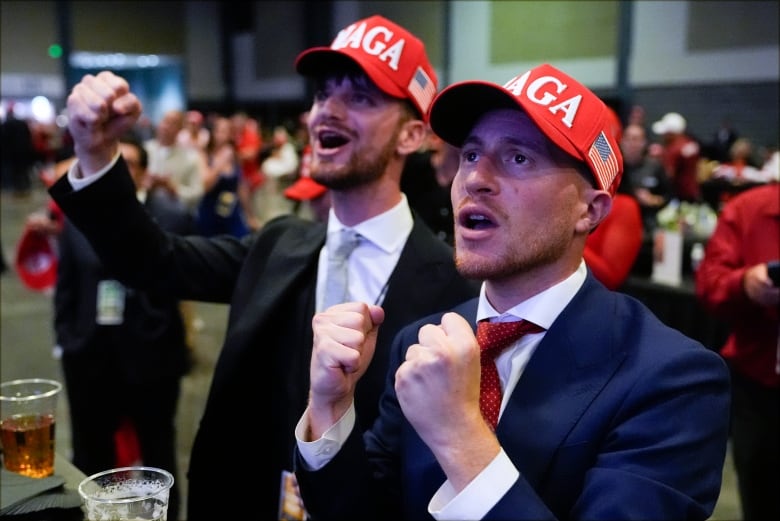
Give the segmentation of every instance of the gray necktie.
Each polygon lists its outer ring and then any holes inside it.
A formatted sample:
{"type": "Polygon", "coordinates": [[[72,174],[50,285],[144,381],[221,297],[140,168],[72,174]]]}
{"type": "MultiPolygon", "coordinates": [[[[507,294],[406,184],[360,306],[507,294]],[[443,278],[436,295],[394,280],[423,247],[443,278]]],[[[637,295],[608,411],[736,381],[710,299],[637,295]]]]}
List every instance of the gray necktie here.
{"type": "Polygon", "coordinates": [[[333,235],[328,242],[328,265],[325,290],[322,309],[326,309],[330,306],[347,301],[348,294],[348,258],[360,241],[360,235],[351,229],[343,229],[333,235]]]}

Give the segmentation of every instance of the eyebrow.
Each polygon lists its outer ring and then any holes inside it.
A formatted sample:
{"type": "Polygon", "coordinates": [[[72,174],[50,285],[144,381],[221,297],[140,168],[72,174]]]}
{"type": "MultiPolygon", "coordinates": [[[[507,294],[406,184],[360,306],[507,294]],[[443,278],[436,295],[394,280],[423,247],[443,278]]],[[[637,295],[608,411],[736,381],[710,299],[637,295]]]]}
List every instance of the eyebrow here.
{"type": "MultiPolygon", "coordinates": [[[[522,139],[509,135],[498,138],[496,142],[501,145],[507,145],[523,147],[532,149],[538,152],[545,153],[549,152],[547,144],[544,140],[526,139],[522,139]]],[[[486,141],[477,136],[469,135],[463,142],[461,146],[464,147],[471,144],[481,146],[485,144],[486,141]]]]}

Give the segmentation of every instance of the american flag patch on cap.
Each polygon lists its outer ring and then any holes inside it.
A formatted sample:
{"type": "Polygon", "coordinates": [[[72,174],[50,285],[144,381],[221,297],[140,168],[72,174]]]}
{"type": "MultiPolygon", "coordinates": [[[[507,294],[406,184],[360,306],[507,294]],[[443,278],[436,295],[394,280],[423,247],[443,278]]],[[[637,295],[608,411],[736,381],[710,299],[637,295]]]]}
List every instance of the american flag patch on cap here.
{"type": "Polygon", "coordinates": [[[609,189],[619,170],[618,160],[604,133],[605,132],[601,132],[593,143],[588,153],[589,158],[592,166],[598,179],[600,187],[605,190],[609,189]]]}
{"type": "Polygon", "coordinates": [[[418,67],[408,86],[408,90],[411,95],[426,112],[434,97],[436,94],[436,88],[434,83],[421,67],[418,67]]]}

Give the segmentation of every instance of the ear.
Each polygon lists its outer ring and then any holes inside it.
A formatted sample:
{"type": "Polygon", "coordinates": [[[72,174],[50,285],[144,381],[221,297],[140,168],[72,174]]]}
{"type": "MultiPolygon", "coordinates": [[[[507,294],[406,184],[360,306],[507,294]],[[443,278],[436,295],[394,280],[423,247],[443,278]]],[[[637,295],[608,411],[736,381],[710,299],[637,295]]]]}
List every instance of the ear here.
{"type": "Polygon", "coordinates": [[[420,149],[425,142],[427,135],[427,126],[422,120],[416,119],[410,119],[404,123],[399,132],[396,151],[401,155],[406,156],[420,149]]]}
{"type": "Polygon", "coordinates": [[[577,223],[576,228],[578,232],[587,234],[594,230],[598,224],[604,220],[611,210],[613,200],[609,192],[602,190],[589,190],[588,196],[590,200],[588,204],[586,214],[577,223]]]}

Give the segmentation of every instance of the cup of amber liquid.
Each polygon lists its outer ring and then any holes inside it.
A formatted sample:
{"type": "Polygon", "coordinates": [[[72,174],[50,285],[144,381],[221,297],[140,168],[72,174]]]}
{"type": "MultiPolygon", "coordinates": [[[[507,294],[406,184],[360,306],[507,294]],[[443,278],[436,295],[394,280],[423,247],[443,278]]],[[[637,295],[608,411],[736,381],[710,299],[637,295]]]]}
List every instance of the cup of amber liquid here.
{"type": "Polygon", "coordinates": [[[55,454],[55,414],[58,398],[63,386],[57,381],[37,378],[8,381],[0,384],[0,442],[2,446],[3,464],[7,470],[33,478],[41,478],[53,475],[55,454]]]}

